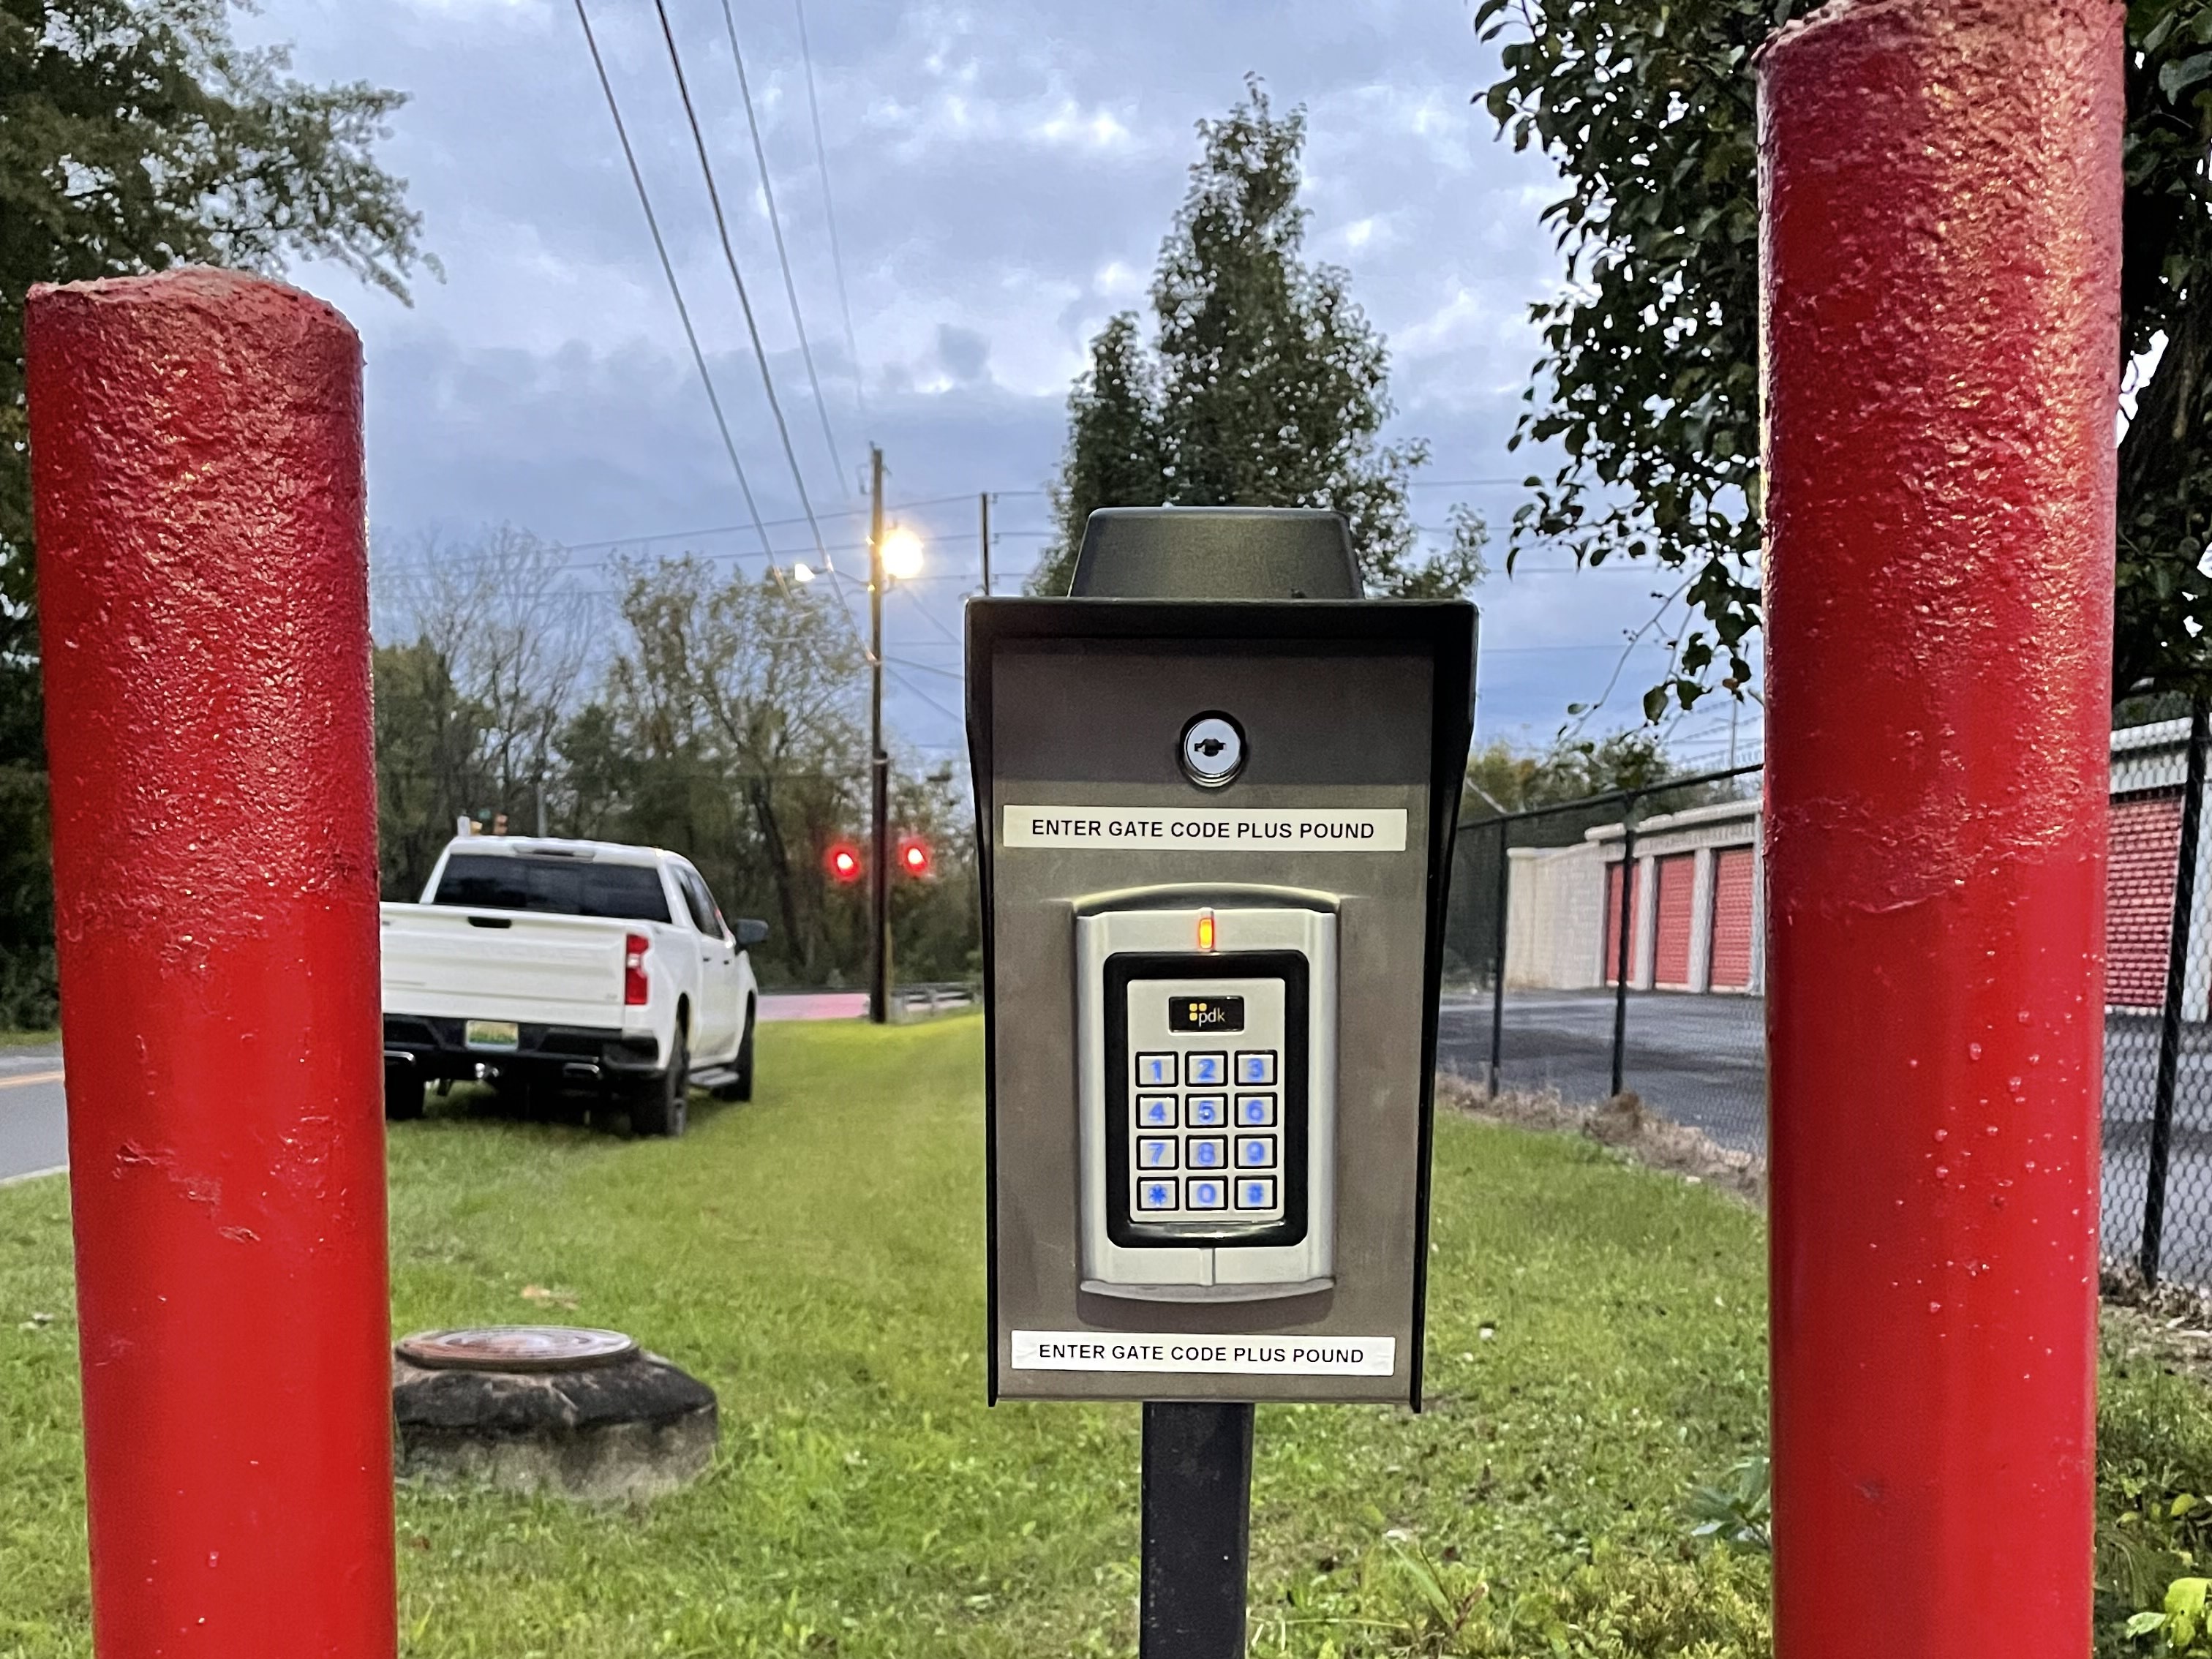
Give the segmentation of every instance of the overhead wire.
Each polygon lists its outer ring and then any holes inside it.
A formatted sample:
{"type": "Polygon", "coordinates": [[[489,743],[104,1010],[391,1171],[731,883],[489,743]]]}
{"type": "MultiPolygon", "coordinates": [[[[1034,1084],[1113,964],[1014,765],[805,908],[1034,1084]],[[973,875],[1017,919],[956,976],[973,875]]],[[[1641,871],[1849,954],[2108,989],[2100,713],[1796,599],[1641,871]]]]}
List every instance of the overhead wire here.
{"type": "Polygon", "coordinates": [[[722,0],[722,9],[762,186],[763,198],[800,351],[835,476],[848,477],[834,431],[811,352],[775,196],[769,167],[729,0],[722,0]]]}
{"type": "MultiPolygon", "coordinates": [[[[788,429],[750,301],[735,255],[720,196],[665,1],[653,0],[686,119],[702,173],[721,249],[738,296],[773,419],[802,510],[825,570],[836,574],[834,562],[827,550],[788,429]]],[[[833,584],[839,603],[869,659],[875,654],[841,584],[833,584]]]]}
{"type": "Polygon", "coordinates": [[[653,242],[727,456],[732,465],[753,528],[773,563],[774,553],[767,531],[738,453],[718,392],[705,358],[623,120],[615,93],[582,0],[574,0],[574,6],[632,181],[641,203],[653,242]]]}
{"type": "Polygon", "coordinates": [[[805,0],[794,0],[811,130],[832,259],[832,267],[851,368],[855,404],[864,422],[867,418],[865,384],[856,341],[830,184],[807,27],[805,0]]]}

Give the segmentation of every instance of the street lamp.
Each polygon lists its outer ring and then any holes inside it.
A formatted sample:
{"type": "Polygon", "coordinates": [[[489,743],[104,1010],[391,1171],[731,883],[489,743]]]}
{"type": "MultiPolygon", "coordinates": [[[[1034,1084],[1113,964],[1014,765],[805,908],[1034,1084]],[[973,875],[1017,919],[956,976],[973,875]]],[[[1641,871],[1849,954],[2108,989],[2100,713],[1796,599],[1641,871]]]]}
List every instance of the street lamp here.
{"type": "Polygon", "coordinates": [[[902,526],[886,530],[884,514],[882,451],[871,446],[870,607],[872,832],[867,865],[871,904],[871,1020],[881,1024],[889,1019],[890,984],[890,882],[894,866],[888,819],[888,758],[884,742],[882,711],[884,667],[883,647],[883,598],[889,580],[913,580],[922,570],[923,551],[920,537],[902,526]]]}
{"type": "Polygon", "coordinates": [[[892,580],[910,580],[920,574],[923,562],[922,544],[915,532],[903,526],[896,526],[889,532],[884,541],[883,561],[884,574],[892,580]]]}

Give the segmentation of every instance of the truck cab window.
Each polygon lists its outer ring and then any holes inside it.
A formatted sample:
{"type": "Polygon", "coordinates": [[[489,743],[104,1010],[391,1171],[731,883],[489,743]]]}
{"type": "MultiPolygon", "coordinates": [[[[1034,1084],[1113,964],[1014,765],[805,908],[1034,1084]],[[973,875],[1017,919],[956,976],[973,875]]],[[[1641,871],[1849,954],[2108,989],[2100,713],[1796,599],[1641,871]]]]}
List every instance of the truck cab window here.
{"type": "Polygon", "coordinates": [[[436,905],[665,922],[672,920],[658,870],[652,866],[589,862],[573,860],[480,854],[450,854],[431,900],[436,905]]]}

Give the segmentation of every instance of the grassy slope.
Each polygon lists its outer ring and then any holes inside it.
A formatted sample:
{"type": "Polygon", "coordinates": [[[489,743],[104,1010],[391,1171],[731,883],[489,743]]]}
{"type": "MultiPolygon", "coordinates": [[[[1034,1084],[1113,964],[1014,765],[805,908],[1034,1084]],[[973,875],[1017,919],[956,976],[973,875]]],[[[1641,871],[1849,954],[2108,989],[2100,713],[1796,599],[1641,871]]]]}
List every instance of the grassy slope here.
{"type": "Polygon", "coordinates": [[[0,1050],[18,1048],[41,1047],[58,1043],[60,1040],[58,1030],[17,1030],[0,1029],[0,1050]]]}
{"type": "MultiPolygon", "coordinates": [[[[410,1655],[1126,1654],[1134,1646],[1136,1408],[983,1405],[980,1024],[969,1018],[876,1034],[860,1025],[764,1028],[757,1103],[702,1112],[682,1143],[629,1142],[572,1128],[449,1118],[399,1128],[392,1141],[396,1328],[550,1316],[621,1326],[711,1382],[722,1398],[722,1454],[705,1481],[641,1514],[431,1490],[403,1490],[399,1504],[404,1646],[410,1655]],[[523,1298],[526,1285],[574,1295],[573,1312],[523,1298]]],[[[1689,1548],[1678,1515],[1683,1491],[1763,1439],[1763,1279],[1759,1218],[1675,1180],[1620,1168],[1583,1144],[1451,1121],[1438,1133],[1429,1412],[1275,1407],[1261,1412],[1255,1519],[1255,1653],[1539,1652],[1565,1630],[1576,1653],[1763,1653],[1762,1565],[1689,1548]],[[1434,1593],[1401,1559],[1411,1548],[1435,1565],[1434,1593]]],[[[64,1188],[52,1181],[0,1192],[0,1652],[88,1654],[64,1188]],[[62,1316],[49,1326],[17,1328],[33,1310],[62,1316]]],[[[2131,1410],[2153,1416],[2211,1422],[2198,1393],[2146,1373],[2131,1410]]]]}

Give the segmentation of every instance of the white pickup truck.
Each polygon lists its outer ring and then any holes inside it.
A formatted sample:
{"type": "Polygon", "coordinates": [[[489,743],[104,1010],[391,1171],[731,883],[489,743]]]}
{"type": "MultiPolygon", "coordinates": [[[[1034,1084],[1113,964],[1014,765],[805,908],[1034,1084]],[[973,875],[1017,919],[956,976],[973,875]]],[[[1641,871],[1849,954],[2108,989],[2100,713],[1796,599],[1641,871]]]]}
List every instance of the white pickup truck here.
{"type": "Polygon", "coordinates": [[[705,881],[687,860],[666,851],[603,842],[464,836],[447,846],[417,903],[380,906],[386,1111],[394,1120],[420,1116],[428,1081],[474,1079],[519,1088],[597,1088],[626,1105],[640,1134],[681,1135],[692,1085],[733,1100],[750,1098],[757,985],[745,950],[768,936],[764,921],[726,923],[705,881]]]}

